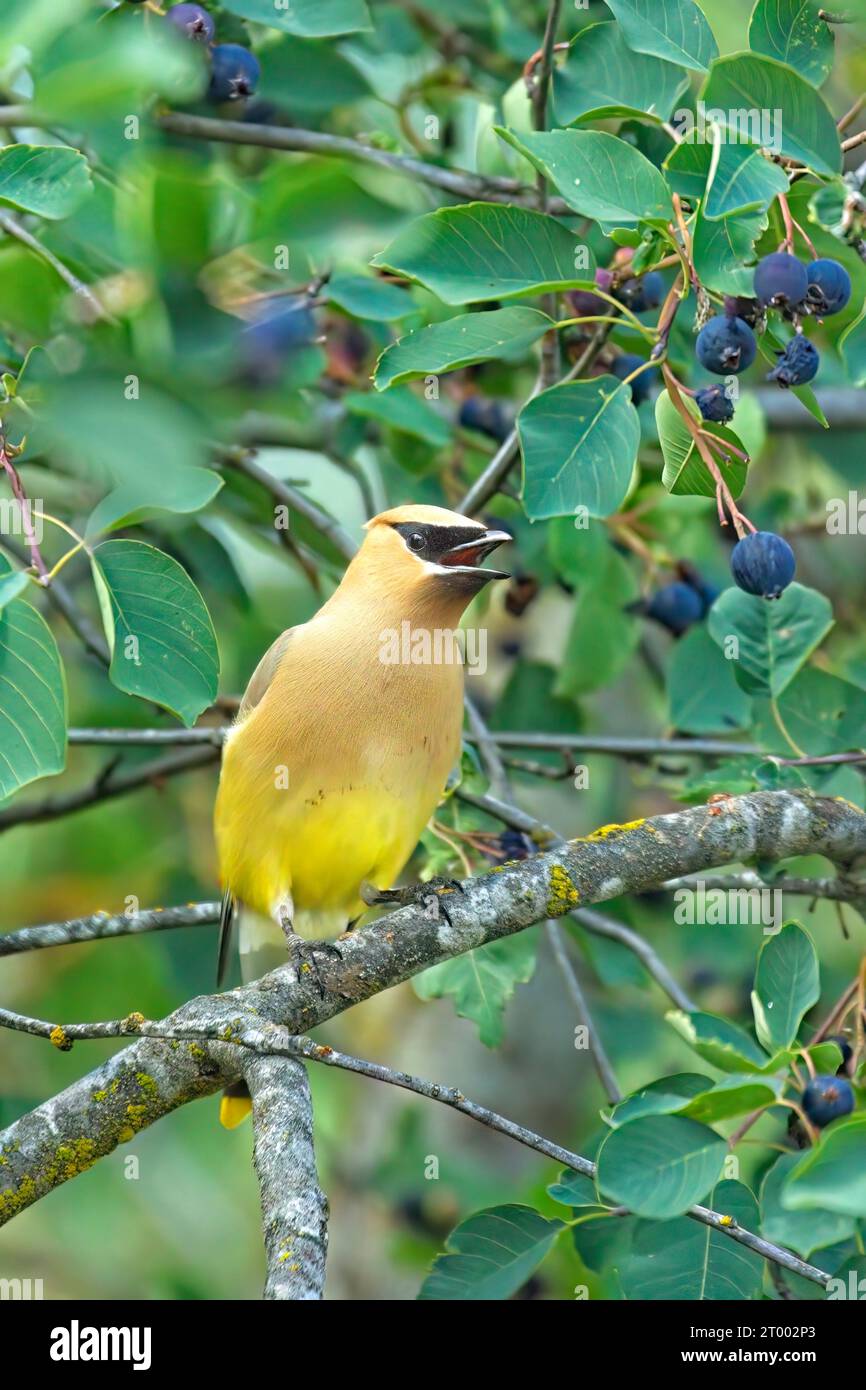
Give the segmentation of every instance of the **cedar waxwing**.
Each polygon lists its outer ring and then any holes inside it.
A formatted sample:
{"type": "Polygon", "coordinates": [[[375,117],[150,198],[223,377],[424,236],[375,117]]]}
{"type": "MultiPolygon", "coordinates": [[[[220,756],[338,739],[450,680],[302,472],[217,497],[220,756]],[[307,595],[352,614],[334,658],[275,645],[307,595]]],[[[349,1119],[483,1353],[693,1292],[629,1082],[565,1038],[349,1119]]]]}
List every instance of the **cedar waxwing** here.
{"type": "MultiPolygon", "coordinates": [[[[223,892],[219,972],[222,978],[233,917],[238,919],[242,979],[255,979],[299,952],[299,939],[339,935],[365,911],[374,890],[388,890],[406,865],[459,757],[463,711],[463,668],[453,640],[465,607],[490,579],[508,577],[479,564],[509,536],[437,506],[400,506],[374,517],[338,588],[311,620],[282,633],[254,671],[225,744],[215,812],[215,829],[223,892]]],[[[238,1086],[225,1094],[220,1119],[230,1128],[250,1110],[246,1091],[238,1086]]]]}

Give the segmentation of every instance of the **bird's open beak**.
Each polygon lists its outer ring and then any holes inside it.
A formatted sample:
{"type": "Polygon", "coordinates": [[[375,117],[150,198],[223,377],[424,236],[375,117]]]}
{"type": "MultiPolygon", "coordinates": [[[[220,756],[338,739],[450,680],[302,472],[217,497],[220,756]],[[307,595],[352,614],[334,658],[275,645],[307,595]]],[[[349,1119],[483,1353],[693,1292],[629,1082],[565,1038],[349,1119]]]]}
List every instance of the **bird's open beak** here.
{"type": "Polygon", "coordinates": [[[482,570],[480,567],[484,559],[502,544],[510,541],[512,537],[505,531],[487,530],[479,533],[478,538],[457,545],[444,552],[439,558],[440,564],[464,573],[468,571],[477,573],[484,581],[511,577],[505,572],[490,570],[482,570]]]}

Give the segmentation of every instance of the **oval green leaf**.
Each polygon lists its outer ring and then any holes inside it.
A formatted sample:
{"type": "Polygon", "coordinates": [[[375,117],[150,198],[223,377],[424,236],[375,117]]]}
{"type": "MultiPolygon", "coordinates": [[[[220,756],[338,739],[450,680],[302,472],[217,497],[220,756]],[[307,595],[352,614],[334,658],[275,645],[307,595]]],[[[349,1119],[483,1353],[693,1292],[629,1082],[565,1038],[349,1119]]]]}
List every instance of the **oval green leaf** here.
{"type": "Polygon", "coordinates": [[[507,1299],[525,1283],[544,1259],[565,1227],[559,1220],[545,1218],[532,1208],[516,1204],[502,1206],[476,1213],[452,1232],[446,1244],[448,1253],[438,1256],[418,1295],[420,1300],[483,1301],[507,1299]]]}
{"type": "Polygon", "coordinates": [[[835,40],[832,28],[818,17],[819,5],[811,0],[757,0],[749,25],[748,39],[751,50],[779,60],[793,68],[810,83],[817,87],[823,83],[831,72],[834,60],[835,40]]]}
{"type": "Polygon", "coordinates": [[[564,65],[555,69],[553,88],[557,123],[566,126],[582,119],[595,120],[613,116],[649,116],[660,123],[669,119],[679,98],[688,85],[688,77],[681,67],[656,57],[636,52],[627,46],[619,24],[606,22],[588,25],[575,36],[564,65]]]}
{"type": "Polygon", "coordinates": [[[525,510],[532,520],[575,514],[578,508],[585,507],[590,516],[603,517],[615,512],[628,492],[640,439],[640,421],[627,387],[610,375],[587,381],[578,381],[553,387],[530,400],[518,415],[517,426],[523,458],[522,498],[525,510]]]}
{"type": "Polygon", "coordinates": [[[93,553],[93,566],[111,658],[110,674],[112,682],[123,691],[153,701],[175,713],[188,726],[213,702],[218,689],[219,659],[215,633],[202,596],[183,568],[171,557],[140,541],[119,540],[103,542],[93,553]]]}
{"type": "Polygon", "coordinates": [[[414,220],[371,263],[419,282],[448,304],[458,305],[573,288],[594,283],[595,260],[587,246],[555,218],[530,210],[487,203],[443,208],[414,220]]]}
{"type": "Polygon", "coordinates": [[[243,18],[306,38],[330,37],[371,29],[372,25],[366,0],[293,0],[288,4],[278,4],[273,0],[224,0],[223,8],[243,18]]]}
{"type": "Polygon", "coordinates": [[[783,593],[780,599],[772,601],[748,594],[734,587],[725,590],[716,600],[708,616],[708,628],[715,642],[724,649],[727,638],[734,637],[738,640],[739,654],[733,665],[738,682],[750,694],[778,697],[833,625],[832,608],[825,595],[794,582],[783,593]]]}
{"type": "Polygon", "coordinates": [[[697,71],[704,71],[718,55],[718,47],[705,15],[694,0],[606,0],[619,23],[629,46],[638,52],[650,54],[697,71]]]}
{"type": "Polygon", "coordinates": [[[537,310],[520,306],[486,312],[469,313],[421,328],[403,337],[384,351],[377,362],[374,380],[377,390],[382,391],[392,385],[433,374],[454,370],[476,362],[500,358],[510,360],[524,356],[529,349],[552,325],[552,319],[537,310]]]}
{"type": "Polygon", "coordinates": [[[64,218],[74,212],[93,188],[87,160],[79,151],[65,146],[44,147],[20,144],[0,148],[0,201],[53,220],[64,218]]]}
{"type": "Polygon", "coordinates": [[[635,1120],[611,1132],[602,1143],[598,1158],[597,1185],[606,1198],[628,1207],[637,1215],[662,1220],[680,1215],[706,1195],[721,1174],[726,1152],[726,1140],[705,1126],[679,1116],[649,1115],[635,1120]]]}
{"type": "Polygon", "coordinates": [[[713,65],[700,95],[708,114],[719,113],[720,122],[740,136],[758,137],[749,124],[748,130],[743,129],[742,121],[755,116],[769,116],[770,138],[759,143],[806,165],[817,173],[831,176],[840,172],[842,165],[840,138],[834,117],[814,87],[790,67],[774,59],[750,53],[737,53],[718,59],[713,65]]]}
{"type": "Polygon", "coordinates": [[[813,942],[807,933],[796,922],[789,922],[777,933],[765,940],[758,957],[752,1001],[757,1038],[768,1051],[788,1048],[795,1042],[804,1014],[817,1002],[820,992],[818,960],[813,942]]]}
{"type": "MultiPolygon", "coordinates": [[[[637,1225],[631,1247],[619,1261],[618,1270],[625,1298],[632,1300],[720,1301],[749,1300],[759,1296],[764,1262],[761,1256],[732,1240],[722,1232],[684,1217],[662,1225],[642,1222],[637,1225]]],[[[713,1208],[732,1218],[744,1229],[753,1230],[757,1227],[758,1205],[748,1188],[736,1181],[727,1180],[717,1183],[709,1199],[713,1208]]]]}
{"type": "Polygon", "coordinates": [[[53,634],[39,613],[27,601],[16,599],[7,603],[0,614],[0,799],[5,799],[22,786],[43,776],[59,773],[65,767],[67,715],[66,683],[60,656],[53,634]]]}

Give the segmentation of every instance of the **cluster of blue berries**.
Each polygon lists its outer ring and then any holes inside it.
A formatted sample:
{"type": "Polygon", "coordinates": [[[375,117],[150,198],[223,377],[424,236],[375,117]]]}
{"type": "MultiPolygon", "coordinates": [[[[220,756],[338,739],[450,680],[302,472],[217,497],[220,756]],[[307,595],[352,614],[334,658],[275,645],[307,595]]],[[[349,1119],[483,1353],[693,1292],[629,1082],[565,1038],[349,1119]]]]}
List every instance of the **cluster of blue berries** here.
{"type": "MultiPolygon", "coordinates": [[[[777,252],[764,257],[756,267],[754,278],[754,300],[726,300],[724,313],[709,320],[700,331],[696,344],[697,359],[708,370],[718,375],[740,374],[754,362],[757,350],[754,327],[761,312],[778,309],[786,318],[797,319],[810,314],[822,319],[843,310],[851,298],[851,280],[841,263],[831,259],[818,259],[807,266],[788,252],[777,252]]],[[[820,363],[819,354],[813,343],[801,333],[799,328],[779,355],[779,361],[768,376],[784,388],[805,385],[816,376],[820,363]]],[[[708,389],[695,397],[705,419],[724,422],[733,417],[733,404],[728,400],[728,409],[721,403],[718,388],[711,396],[708,389]]]]}
{"type": "Polygon", "coordinates": [[[205,45],[209,52],[211,61],[211,74],[206,100],[215,104],[245,99],[255,92],[260,76],[260,65],[254,54],[248,49],[236,43],[213,44],[215,29],[213,17],[200,5],[195,3],[180,3],[167,10],[166,21],[187,38],[205,45]]]}

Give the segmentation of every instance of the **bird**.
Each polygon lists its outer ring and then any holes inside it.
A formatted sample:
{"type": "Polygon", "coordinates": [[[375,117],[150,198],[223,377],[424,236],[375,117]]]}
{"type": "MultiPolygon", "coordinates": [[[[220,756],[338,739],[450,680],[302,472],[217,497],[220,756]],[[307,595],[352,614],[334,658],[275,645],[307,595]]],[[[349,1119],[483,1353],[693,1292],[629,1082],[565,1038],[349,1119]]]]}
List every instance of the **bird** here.
{"type": "MultiPolygon", "coordinates": [[[[510,577],[481,563],[511,535],[436,505],[398,505],[373,517],[337,588],[310,620],[283,632],[266,652],[253,673],[225,741],[213,822],[223,890],[217,982],[224,977],[233,923],[237,924],[242,979],[253,980],[290,958],[299,963],[310,949],[304,943],[343,934],[373,903],[400,899],[401,890],[392,890],[437,805],[460,754],[465,669],[454,644],[464,610],[489,581],[510,577]]],[[[249,1094],[241,1082],[224,1094],[219,1117],[227,1129],[239,1124],[250,1110],[249,1094]]]]}

